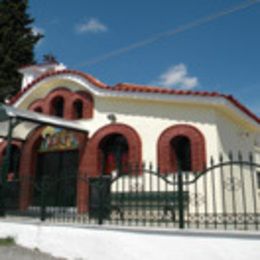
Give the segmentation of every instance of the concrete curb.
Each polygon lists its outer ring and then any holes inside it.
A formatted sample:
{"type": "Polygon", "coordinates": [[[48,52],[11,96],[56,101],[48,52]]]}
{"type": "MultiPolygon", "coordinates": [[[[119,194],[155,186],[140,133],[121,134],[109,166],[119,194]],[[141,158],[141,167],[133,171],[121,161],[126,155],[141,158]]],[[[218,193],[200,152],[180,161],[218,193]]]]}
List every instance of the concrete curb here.
{"type": "Polygon", "coordinates": [[[87,224],[64,223],[42,222],[39,220],[31,220],[23,221],[18,219],[15,221],[8,219],[1,219],[0,222],[3,222],[15,224],[22,224],[27,225],[44,226],[48,227],[52,226],[57,227],[68,227],[78,229],[84,229],[104,231],[110,231],[131,233],[152,235],[173,236],[191,237],[208,238],[221,238],[255,240],[260,240],[260,231],[255,231],[247,230],[249,231],[220,230],[186,229],[181,230],[181,229],[157,227],[153,227],[149,226],[145,227],[137,226],[129,226],[109,225],[103,224],[105,225],[87,224]]]}

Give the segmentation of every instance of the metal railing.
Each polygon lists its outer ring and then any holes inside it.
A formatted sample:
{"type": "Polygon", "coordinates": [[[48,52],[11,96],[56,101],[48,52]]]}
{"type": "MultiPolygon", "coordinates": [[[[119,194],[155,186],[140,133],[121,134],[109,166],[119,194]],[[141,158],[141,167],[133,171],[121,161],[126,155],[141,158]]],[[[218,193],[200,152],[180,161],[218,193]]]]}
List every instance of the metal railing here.
{"type": "Polygon", "coordinates": [[[151,165],[124,166],[122,170],[117,170],[108,175],[101,175],[97,177],[75,177],[54,179],[49,176],[38,180],[29,177],[25,177],[9,182],[2,193],[5,203],[5,215],[35,217],[45,221],[79,223],[87,223],[145,226],[154,226],[186,228],[247,230],[259,230],[260,222],[260,194],[259,179],[260,165],[254,162],[251,153],[245,160],[239,152],[236,156],[230,155],[225,158],[221,155],[216,162],[212,158],[208,167],[202,172],[162,172],[151,165]],[[15,207],[11,208],[12,200],[16,200],[15,207]],[[27,191],[22,187],[27,187],[27,191]],[[16,192],[19,187],[20,191],[16,192]]]}

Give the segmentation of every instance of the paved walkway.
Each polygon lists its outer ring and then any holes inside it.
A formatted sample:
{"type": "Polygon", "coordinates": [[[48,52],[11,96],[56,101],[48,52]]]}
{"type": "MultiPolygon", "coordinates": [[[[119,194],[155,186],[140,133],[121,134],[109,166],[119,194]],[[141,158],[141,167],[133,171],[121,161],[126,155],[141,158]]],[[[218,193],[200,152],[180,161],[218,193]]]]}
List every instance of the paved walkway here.
{"type": "Polygon", "coordinates": [[[0,246],[0,259],[7,260],[59,260],[64,260],[64,258],[55,258],[48,255],[40,252],[37,250],[30,250],[14,245],[12,246],[0,246]]]}

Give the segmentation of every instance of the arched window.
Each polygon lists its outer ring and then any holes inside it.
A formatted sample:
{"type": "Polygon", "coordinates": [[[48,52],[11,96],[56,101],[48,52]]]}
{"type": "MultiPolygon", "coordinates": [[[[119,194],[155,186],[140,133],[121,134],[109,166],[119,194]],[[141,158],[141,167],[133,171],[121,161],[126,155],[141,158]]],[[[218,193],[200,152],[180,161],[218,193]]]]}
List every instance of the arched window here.
{"type": "Polygon", "coordinates": [[[187,137],[183,136],[175,136],[171,141],[171,148],[172,156],[171,161],[172,165],[172,169],[176,169],[176,168],[182,171],[191,171],[192,167],[191,166],[191,145],[190,141],[187,137]]]}
{"type": "MultiPolygon", "coordinates": [[[[87,92],[83,91],[80,91],[75,94],[79,95],[79,99],[76,100],[80,100],[82,103],[82,118],[89,119],[93,117],[94,100],[91,94],[87,92]]],[[[80,108],[80,104],[79,106],[78,110],[80,108]]],[[[75,108],[74,109],[75,111],[75,108]]]]}
{"type": "Polygon", "coordinates": [[[64,99],[61,97],[57,97],[53,100],[52,105],[52,115],[59,117],[63,117],[64,113],[64,99]]]}
{"type": "Polygon", "coordinates": [[[167,173],[176,172],[178,168],[184,171],[200,172],[204,170],[206,166],[206,148],[204,135],[200,131],[200,130],[193,126],[184,124],[178,124],[180,125],[175,125],[168,128],[163,131],[158,140],[158,160],[159,168],[162,173],[167,173]]]}
{"type": "MultiPolygon", "coordinates": [[[[125,124],[113,123],[114,124],[109,124],[97,130],[94,134],[89,140],[85,151],[82,156],[82,160],[86,166],[84,166],[88,175],[93,177],[101,175],[101,166],[103,161],[102,154],[105,149],[107,142],[104,140],[108,140],[107,138],[115,136],[119,136],[123,137],[127,153],[125,153],[124,159],[121,160],[128,162],[124,165],[137,168],[141,169],[142,163],[142,144],[141,139],[138,133],[131,127],[125,124]]],[[[141,171],[137,173],[141,173],[141,171]]]]}
{"type": "Polygon", "coordinates": [[[41,113],[43,112],[41,107],[37,107],[33,109],[35,113],[36,112],[41,113]]]}
{"type": "Polygon", "coordinates": [[[77,119],[81,119],[83,116],[83,102],[80,100],[78,100],[73,103],[74,118],[77,119]]]}
{"type": "Polygon", "coordinates": [[[128,149],[129,151],[128,144],[126,139],[123,135],[117,134],[113,134],[104,138],[101,142],[99,147],[101,159],[101,169],[103,174],[111,174],[112,171],[117,170],[121,170],[121,172],[126,164],[127,164],[128,160],[128,149]]]}

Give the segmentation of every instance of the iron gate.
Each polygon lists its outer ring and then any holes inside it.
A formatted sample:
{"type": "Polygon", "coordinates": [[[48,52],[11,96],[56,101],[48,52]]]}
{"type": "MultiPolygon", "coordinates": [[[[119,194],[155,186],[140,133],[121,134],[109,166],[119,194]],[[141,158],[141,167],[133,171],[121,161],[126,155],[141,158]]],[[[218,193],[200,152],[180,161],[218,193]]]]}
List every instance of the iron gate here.
{"type": "Polygon", "coordinates": [[[109,176],[99,176],[91,186],[94,186],[95,192],[99,196],[98,203],[95,208],[90,207],[90,214],[97,217],[100,224],[105,223],[136,225],[169,226],[183,228],[194,228],[258,230],[260,223],[260,165],[254,162],[252,154],[245,161],[240,153],[234,159],[231,153],[225,160],[221,155],[216,163],[212,158],[209,167],[202,172],[188,172],[180,171],[176,173],[163,173],[158,169],[154,170],[152,166],[124,167],[124,171],[117,170],[109,176]],[[105,177],[106,181],[102,182],[105,177]]]}
{"type": "Polygon", "coordinates": [[[5,207],[8,215],[12,205],[9,201],[20,196],[18,190],[21,186],[29,183],[31,193],[35,195],[32,199],[27,211],[16,209],[15,214],[25,214],[39,217],[43,220],[65,222],[109,224],[127,225],[160,226],[182,228],[195,228],[259,230],[260,220],[260,165],[254,162],[251,154],[245,161],[239,153],[236,159],[231,156],[224,159],[221,155],[217,163],[212,159],[208,168],[199,173],[179,171],[178,173],[166,173],[154,168],[150,165],[145,165],[132,167],[128,166],[121,170],[117,170],[108,175],[101,175],[96,178],[71,176],[59,176],[55,178],[46,177],[40,180],[27,178],[14,181],[9,184],[16,195],[12,195],[6,186],[3,195],[3,188],[1,196],[5,198],[5,207]],[[78,203],[81,199],[86,205],[80,211],[78,203]],[[76,190],[83,184],[85,193],[81,193],[76,190]]]}

